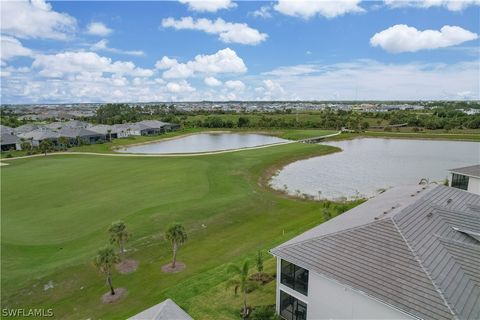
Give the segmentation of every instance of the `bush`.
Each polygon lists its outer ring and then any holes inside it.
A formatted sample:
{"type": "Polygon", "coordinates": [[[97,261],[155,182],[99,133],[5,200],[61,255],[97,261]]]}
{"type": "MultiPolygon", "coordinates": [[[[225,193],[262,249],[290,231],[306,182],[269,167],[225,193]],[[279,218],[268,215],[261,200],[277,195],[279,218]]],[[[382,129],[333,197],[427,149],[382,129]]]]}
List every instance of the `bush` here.
{"type": "Polygon", "coordinates": [[[268,306],[260,306],[255,308],[251,316],[251,320],[273,320],[280,319],[275,313],[275,308],[272,304],[268,306]]]}

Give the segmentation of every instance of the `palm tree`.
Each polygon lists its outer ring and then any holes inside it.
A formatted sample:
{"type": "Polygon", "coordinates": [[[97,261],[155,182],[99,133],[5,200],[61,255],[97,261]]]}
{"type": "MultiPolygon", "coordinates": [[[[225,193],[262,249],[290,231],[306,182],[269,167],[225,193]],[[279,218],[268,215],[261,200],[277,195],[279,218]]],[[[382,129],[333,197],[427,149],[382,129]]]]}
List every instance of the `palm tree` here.
{"type": "Polygon", "coordinates": [[[187,241],[187,234],[183,226],[179,224],[172,224],[168,229],[165,235],[165,239],[171,243],[173,251],[173,261],[171,267],[175,268],[177,249],[187,241]]]}
{"type": "Polygon", "coordinates": [[[228,281],[227,283],[227,287],[234,287],[235,295],[237,295],[239,289],[242,293],[243,297],[243,307],[242,314],[245,319],[248,316],[247,311],[248,313],[247,304],[247,289],[256,285],[257,284],[248,279],[249,267],[249,261],[245,260],[241,266],[238,266],[233,264],[229,265],[227,271],[235,276],[235,278],[228,281]]]}
{"type": "Polygon", "coordinates": [[[109,246],[104,247],[98,250],[97,255],[94,259],[94,264],[100,272],[104,274],[106,277],[107,284],[110,286],[111,295],[116,295],[112,283],[112,278],[111,273],[113,265],[119,262],[119,258],[114,249],[109,246]]]}
{"type": "Polygon", "coordinates": [[[110,241],[111,244],[116,244],[118,245],[120,249],[120,253],[123,255],[125,251],[125,243],[130,239],[131,235],[128,231],[126,226],[124,222],[122,221],[116,221],[118,222],[113,222],[108,230],[111,236],[110,241]]]}
{"type": "Polygon", "coordinates": [[[42,140],[39,145],[40,151],[46,155],[47,155],[47,152],[52,151],[54,146],[51,140],[45,139],[46,140],[42,140]]]}
{"type": "Polygon", "coordinates": [[[109,140],[110,143],[111,141],[111,131],[113,130],[109,129],[108,128],[107,132],[109,140]]]}

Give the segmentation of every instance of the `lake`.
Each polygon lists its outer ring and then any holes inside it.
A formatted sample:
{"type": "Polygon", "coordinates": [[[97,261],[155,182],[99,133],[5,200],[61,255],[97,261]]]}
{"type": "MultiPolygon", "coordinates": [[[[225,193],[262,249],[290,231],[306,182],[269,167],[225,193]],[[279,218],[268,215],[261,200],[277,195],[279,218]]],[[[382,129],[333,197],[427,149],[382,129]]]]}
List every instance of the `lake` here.
{"type": "Polygon", "coordinates": [[[365,138],[345,141],[322,143],[343,149],[343,151],[334,154],[297,161],[286,166],[271,180],[271,186],[276,189],[286,191],[290,194],[307,194],[316,198],[331,199],[363,197],[372,197],[381,190],[399,185],[418,184],[423,177],[433,181],[444,181],[448,176],[448,169],[456,168],[480,163],[480,143],[476,142],[390,139],[365,138]]]}
{"type": "Polygon", "coordinates": [[[168,154],[195,153],[212,152],[216,151],[255,147],[286,142],[289,140],[281,139],[276,137],[259,134],[220,133],[201,133],[172,139],[128,147],[116,150],[119,152],[130,153],[153,154],[168,154]]]}

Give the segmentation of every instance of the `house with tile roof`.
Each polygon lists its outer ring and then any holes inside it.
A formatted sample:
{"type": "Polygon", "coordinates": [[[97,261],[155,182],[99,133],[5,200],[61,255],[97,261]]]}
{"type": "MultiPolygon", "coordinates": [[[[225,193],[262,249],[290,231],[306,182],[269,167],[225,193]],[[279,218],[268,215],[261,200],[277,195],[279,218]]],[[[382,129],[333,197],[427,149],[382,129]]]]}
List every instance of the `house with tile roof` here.
{"type": "Polygon", "coordinates": [[[284,243],[270,251],[277,259],[277,283],[276,306],[278,314],[285,320],[325,319],[480,319],[480,196],[457,188],[435,185],[417,185],[396,187],[284,243]]]}
{"type": "Polygon", "coordinates": [[[129,320],[194,320],[171,299],[166,299],[166,300],[143,311],[136,315],[131,317],[129,320]]]}

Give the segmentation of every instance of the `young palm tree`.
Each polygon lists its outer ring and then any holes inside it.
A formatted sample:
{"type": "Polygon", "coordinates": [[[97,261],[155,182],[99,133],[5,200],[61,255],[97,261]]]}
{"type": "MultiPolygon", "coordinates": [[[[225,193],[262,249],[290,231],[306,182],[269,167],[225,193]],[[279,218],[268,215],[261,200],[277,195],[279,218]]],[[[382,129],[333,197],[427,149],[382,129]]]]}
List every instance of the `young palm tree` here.
{"type": "Polygon", "coordinates": [[[187,234],[183,226],[179,224],[172,224],[168,229],[165,235],[165,239],[171,243],[173,251],[173,259],[171,267],[175,269],[176,259],[176,255],[179,247],[184,244],[187,240],[187,234]]]}
{"type": "Polygon", "coordinates": [[[48,151],[49,152],[53,150],[54,145],[51,140],[45,139],[40,142],[39,147],[42,153],[44,153],[46,156],[48,151]]]}
{"type": "Polygon", "coordinates": [[[61,136],[60,138],[59,136],[58,142],[63,150],[66,150],[68,148],[69,142],[68,138],[61,136]]]}
{"type": "Polygon", "coordinates": [[[119,258],[112,247],[107,246],[98,250],[97,255],[94,259],[94,264],[100,272],[106,276],[106,281],[110,288],[111,295],[116,295],[112,283],[112,277],[111,273],[113,265],[119,262],[119,258]]]}
{"type": "Polygon", "coordinates": [[[130,239],[131,235],[128,231],[126,226],[124,222],[122,221],[118,221],[112,223],[108,231],[109,231],[111,237],[110,239],[110,243],[118,245],[120,249],[120,253],[123,255],[125,251],[125,243],[130,239]]]}
{"type": "Polygon", "coordinates": [[[247,300],[247,289],[256,285],[254,282],[248,279],[249,267],[249,261],[245,260],[241,266],[238,266],[233,264],[229,265],[227,271],[235,276],[235,278],[228,281],[227,284],[228,287],[234,287],[235,294],[236,296],[239,290],[242,292],[243,298],[243,307],[242,314],[244,318],[248,316],[247,311],[248,313],[247,300]]]}

